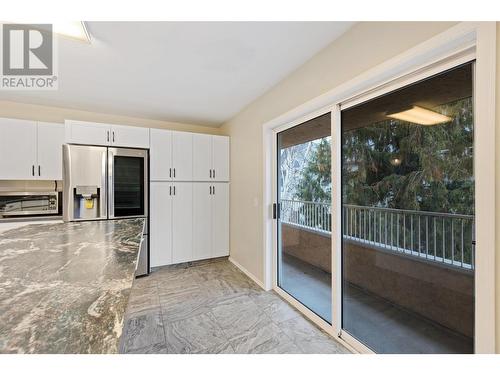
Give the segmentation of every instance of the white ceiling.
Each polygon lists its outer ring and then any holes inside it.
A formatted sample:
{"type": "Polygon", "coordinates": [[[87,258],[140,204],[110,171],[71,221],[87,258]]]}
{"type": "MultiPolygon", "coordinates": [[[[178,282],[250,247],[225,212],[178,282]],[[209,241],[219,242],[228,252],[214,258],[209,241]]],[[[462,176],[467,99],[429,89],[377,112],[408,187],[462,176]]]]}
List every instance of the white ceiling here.
{"type": "Polygon", "coordinates": [[[59,89],[55,91],[0,91],[0,99],[29,103],[72,108],[82,110],[212,126],[219,126],[277,83],[346,31],[354,23],[348,22],[127,22],[86,22],[93,41],[90,45],[64,38],[58,39],[58,63],[59,89]]]}

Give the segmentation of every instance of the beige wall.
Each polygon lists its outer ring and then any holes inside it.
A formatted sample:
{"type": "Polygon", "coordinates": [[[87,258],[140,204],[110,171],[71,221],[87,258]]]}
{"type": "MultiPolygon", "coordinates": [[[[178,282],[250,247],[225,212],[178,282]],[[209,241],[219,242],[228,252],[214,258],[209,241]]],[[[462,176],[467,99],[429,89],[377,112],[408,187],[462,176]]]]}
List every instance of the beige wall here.
{"type": "Polygon", "coordinates": [[[217,134],[221,134],[221,129],[191,124],[187,124],[138,118],[77,110],[65,108],[35,105],[6,101],[0,101],[0,117],[44,121],[49,122],[64,123],[65,119],[88,121],[146,127],[184,131],[202,133],[217,134]]]}
{"type": "MultiPolygon", "coordinates": [[[[500,354],[500,218],[498,213],[500,213],[500,199],[495,199],[496,217],[496,294],[496,352],[500,354]]],[[[496,75],[496,144],[500,146],[500,23],[497,21],[497,56],[496,60],[497,64],[496,75]]],[[[500,149],[497,145],[496,160],[495,159],[496,170],[496,174],[495,178],[496,184],[495,191],[498,196],[500,189],[500,149]]]]}

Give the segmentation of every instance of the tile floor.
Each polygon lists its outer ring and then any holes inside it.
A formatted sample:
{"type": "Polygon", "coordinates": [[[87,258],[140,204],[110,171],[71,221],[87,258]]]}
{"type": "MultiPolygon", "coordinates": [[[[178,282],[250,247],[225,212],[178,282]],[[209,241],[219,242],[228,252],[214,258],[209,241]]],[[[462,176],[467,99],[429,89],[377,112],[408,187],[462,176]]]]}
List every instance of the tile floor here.
{"type": "Polygon", "coordinates": [[[272,291],[265,292],[225,258],[209,261],[204,261],[160,268],[147,277],[136,279],[133,285],[125,318],[123,333],[120,344],[120,352],[125,353],[322,353],[349,353],[346,349],[310,322],[302,315],[272,291]]]}

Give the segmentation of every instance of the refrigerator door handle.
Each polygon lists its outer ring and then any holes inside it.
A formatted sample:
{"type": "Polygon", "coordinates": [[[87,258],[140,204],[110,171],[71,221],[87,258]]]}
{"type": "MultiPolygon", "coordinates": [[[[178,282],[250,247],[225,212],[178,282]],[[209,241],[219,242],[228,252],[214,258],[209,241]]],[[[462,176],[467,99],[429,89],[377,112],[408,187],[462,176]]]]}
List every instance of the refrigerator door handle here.
{"type": "Polygon", "coordinates": [[[100,193],[100,212],[101,210],[100,216],[105,219],[107,218],[108,200],[108,178],[107,174],[108,164],[108,153],[106,148],[102,151],[101,181],[102,190],[100,193]]]}
{"type": "Polygon", "coordinates": [[[112,149],[108,149],[108,156],[107,154],[108,164],[107,172],[108,178],[108,183],[106,187],[108,198],[108,218],[115,218],[114,211],[114,157],[114,153],[112,149]]]}

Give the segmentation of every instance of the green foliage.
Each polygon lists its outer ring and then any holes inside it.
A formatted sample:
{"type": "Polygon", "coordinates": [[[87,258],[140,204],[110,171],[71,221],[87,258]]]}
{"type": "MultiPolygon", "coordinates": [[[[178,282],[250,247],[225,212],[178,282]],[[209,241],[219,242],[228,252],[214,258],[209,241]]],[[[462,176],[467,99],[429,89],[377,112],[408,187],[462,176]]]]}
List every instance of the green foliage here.
{"type": "Polygon", "coordinates": [[[296,198],[303,201],[320,202],[331,202],[331,137],[326,137],[321,139],[319,143],[315,148],[313,153],[302,173],[296,189],[296,198]]]}
{"type": "Polygon", "coordinates": [[[473,153],[473,123],[472,98],[468,98],[441,106],[435,110],[454,118],[451,122],[439,125],[425,126],[394,120],[387,120],[365,127],[344,132],[342,142],[343,164],[343,203],[351,204],[439,212],[473,214],[474,202],[473,153]]]}

